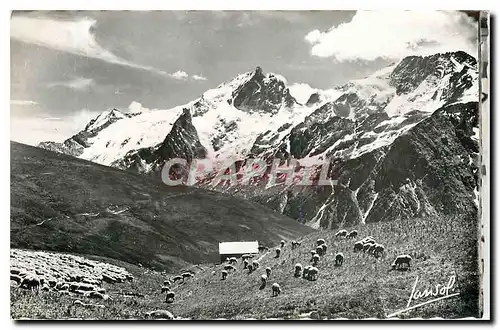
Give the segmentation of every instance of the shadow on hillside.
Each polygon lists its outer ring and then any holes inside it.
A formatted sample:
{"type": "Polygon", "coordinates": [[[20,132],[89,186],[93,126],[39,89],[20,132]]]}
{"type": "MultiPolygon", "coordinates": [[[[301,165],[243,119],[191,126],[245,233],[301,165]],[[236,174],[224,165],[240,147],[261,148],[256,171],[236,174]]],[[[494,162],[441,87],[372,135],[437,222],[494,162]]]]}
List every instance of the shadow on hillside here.
{"type": "Polygon", "coordinates": [[[259,290],[263,290],[266,286],[265,282],[264,284],[263,282],[259,288],[259,290]]]}

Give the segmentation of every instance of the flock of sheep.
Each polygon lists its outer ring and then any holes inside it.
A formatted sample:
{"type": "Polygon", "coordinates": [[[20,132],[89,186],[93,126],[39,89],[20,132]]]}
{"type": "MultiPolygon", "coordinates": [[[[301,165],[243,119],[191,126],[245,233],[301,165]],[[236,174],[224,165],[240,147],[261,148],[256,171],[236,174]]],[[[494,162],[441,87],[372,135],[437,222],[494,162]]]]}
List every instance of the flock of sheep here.
{"type": "Polygon", "coordinates": [[[119,283],[133,280],[133,276],[123,268],[101,262],[91,260],[81,257],[67,254],[51,253],[40,251],[31,251],[12,249],[10,257],[11,261],[10,274],[11,286],[30,290],[37,293],[41,291],[54,291],[64,294],[72,295],[76,294],[91,298],[97,298],[106,300],[110,298],[106,291],[102,286],[103,282],[112,283],[119,283]]]}

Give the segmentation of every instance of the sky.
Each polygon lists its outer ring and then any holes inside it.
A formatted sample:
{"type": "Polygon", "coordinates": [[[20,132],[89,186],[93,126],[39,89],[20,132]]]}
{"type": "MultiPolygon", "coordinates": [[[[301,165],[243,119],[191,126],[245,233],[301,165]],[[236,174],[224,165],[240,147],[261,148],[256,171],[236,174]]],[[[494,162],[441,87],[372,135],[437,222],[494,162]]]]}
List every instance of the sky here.
{"type": "Polygon", "coordinates": [[[296,86],[326,89],[366,76],[409,55],[424,55],[447,51],[464,50],[476,56],[476,26],[472,18],[460,12],[416,11],[399,12],[391,11],[96,11],[27,11],[12,13],[10,34],[11,78],[10,126],[12,140],[34,145],[42,141],[61,141],[80,131],[90,119],[107,109],[116,108],[125,112],[143,109],[168,109],[196,99],[205,91],[259,66],[265,71],[285,75],[293,93],[296,86]]]}

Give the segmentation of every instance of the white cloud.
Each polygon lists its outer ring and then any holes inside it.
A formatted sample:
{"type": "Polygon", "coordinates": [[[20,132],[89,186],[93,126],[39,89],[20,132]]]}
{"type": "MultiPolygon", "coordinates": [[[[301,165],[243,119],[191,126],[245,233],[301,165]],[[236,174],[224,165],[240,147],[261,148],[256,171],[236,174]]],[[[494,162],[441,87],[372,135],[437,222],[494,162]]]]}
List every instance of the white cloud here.
{"type": "Polygon", "coordinates": [[[313,88],[307,84],[305,83],[296,83],[291,85],[290,84],[289,89],[290,93],[299,103],[304,104],[306,103],[311,95],[317,91],[317,89],[313,88]]]}
{"type": "Polygon", "coordinates": [[[191,77],[195,80],[199,80],[206,81],[207,79],[207,78],[201,75],[196,75],[196,74],[191,77]]]}
{"type": "Polygon", "coordinates": [[[10,139],[19,142],[31,145],[36,145],[43,141],[50,141],[61,142],[82,130],[89,121],[97,116],[99,112],[82,109],[82,110],[64,117],[51,117],[50,115],[42,113],[35,116],[10,116],[10,139]]]}
{"type": "Polygon", "coordinates": [[[69,81],[55,82],[48,85],[48,87],[52,87],[59,86],[66,87],[71,89],[78,90],[82,91],[87,89],[94,84],[94,82],[92,78],[87,78],[79,77],[69,81]]]}
{"type": "Polygon", "coordinates": [[[99,45],[91,31],[95,26],[96,20],[88,18],[83,18],[72,21],[63,21],[44,18],[34,18],[18,16],[14,16],[11,20],[11,38],[28,43],[74,54],[102,60],[106,62],[134,68],[153,72],[162,75],[167,75],[167,73],[149,66],[142,65],[131,62],[121,58],[99,45]]]}
{"type": "Polygon", "coordinates": [[[38,104],[37,102],[30,100],[11,100],[10,103],[11,105],[26,106],[33,106],[38,104]]]}
{"type": "Polygon", "coordinates": [[[477,49],[474,40],[477,34],[476,24],[464,14],[459,12],[433,11],[381,11],[358,11],[350,22],[343,23],[325,32],[314,30],[305,36],[305,40],[312,44],[311,54],[320,57],[335,57],[338,61],[369,60],[374,60],[380,57],[387,59],[399,59],[411,55],[424,55],[442,52],[462,50],[476,57],[477,49]]]}
{"type": "Polygon", "coordinates": [[[131,113],[144,112],[148,112],[152,110],[148,108],[142,106],[142,104],[136,101],[132,101],[128,108],[128,112],[131,113]]]}
{"type": "Polygon", "coordinates": [[[177,71],[170,75],[173,77],[173,78],[181,80],[183,79],[187,79],[188,78],[188,74],[186,72],[182,71],[178,70],[180,71],[177,71]]]}

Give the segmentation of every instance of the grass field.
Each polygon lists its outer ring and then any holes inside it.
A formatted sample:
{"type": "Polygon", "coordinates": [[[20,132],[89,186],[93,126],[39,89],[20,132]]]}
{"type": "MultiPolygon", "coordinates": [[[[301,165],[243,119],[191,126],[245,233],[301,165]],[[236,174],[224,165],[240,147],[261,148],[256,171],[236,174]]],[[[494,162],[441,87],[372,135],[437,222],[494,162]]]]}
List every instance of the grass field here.
{"type": "MultiPolygon", "coordinates": [[[[71,306],[73,300],[86,298],[62,296],[55,292],[41,293],[37,295],[11,287],[11,317],[16,318],[25,317],[34,318],[135,319],[142,319],[145,312],[157,309],[167,309],[178,317],[196,319],[299,318],[301,314],[316,311],[320,318],[385,318],[390,314],[405,308],[417,276],[419,277],[418,289],[432,288],[437,284],[447,284],[451,275],[456,275],[456,283],[450,291],[459,295],[423,306],[396,316],[402,318],[429,318],[436,317],[451,318],[478,317],[479,277],[477,247],[478,238],[475,219],[451,218],[442,217],[374,223],[347,229],[357,229],[361,238],[370,235],[386,247],[385,255],[377,260],[373,256],[353,252],[354,240],[336,239],[331,231],[315,232],[302,237],[302,246],[292,251],[288,241],[279,258],[275,258],[274,250],[260,256],[260,269],[250,274],[244,270],[240,261],[236,266],[238,271],[230,273],[225,281],[221,280],[222,265],[205,264],[192,268],[196,273],[195,277],[172,287],[177,296],[172,304],[165,303],[160,288],[164,279],[171,278],[174,274],[163,274],[134,266],[120,261],[106,260],[125,268],[135,276],[134,283],[109,284],[105,287],[113,300],[99,302],[106,308],[94,310],[71,306]],[[310,252],[318,238],[325,238],[328,246],[327,254],[319,262],[319,276],[315,282],[292,276],[295,263],[309,264],[310,252]],[[395,256],[404,253],[410,253],[414,256],[410,271],[390,271],[390,266],[395,256]],[[265,266],[272,269],[271,279],[265,289],[260,289],[260,275],[264,273],[265,266]],[[334,256],[335,252],[342,252],[346,258],[342,267],[334,267],[334,256]],[[280,283],[282,293],[277,297],[272,297],[270,285],[274,282],[280,283]],[[124,297],[120,292],[132,292],[143,296],[124,297]]],[[[422,298],[411,305],[432,299],[422,298]]]]}

